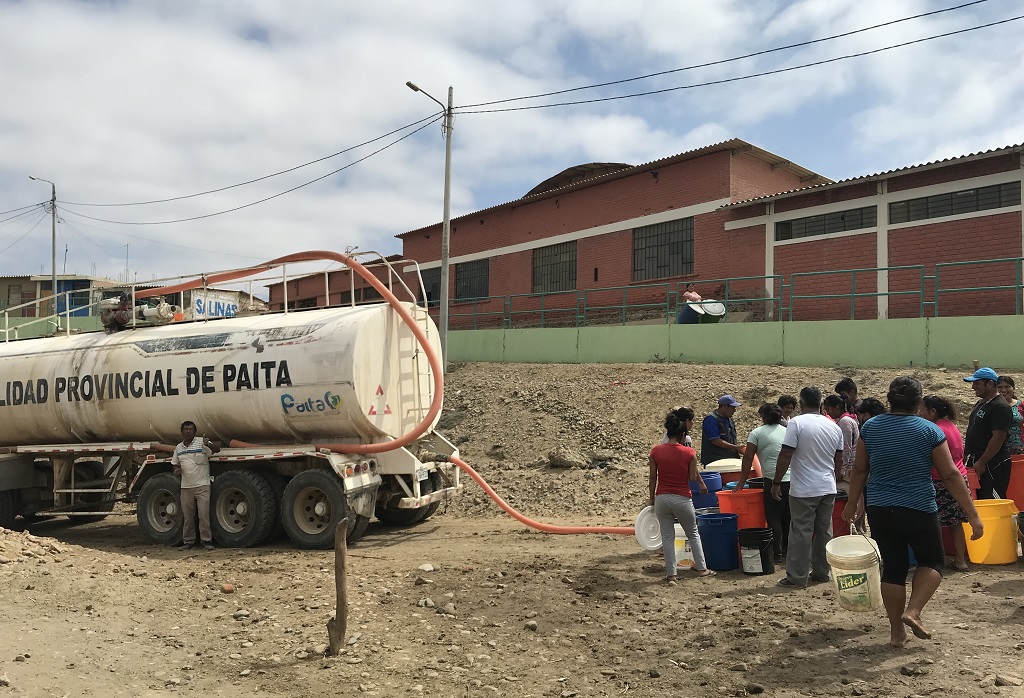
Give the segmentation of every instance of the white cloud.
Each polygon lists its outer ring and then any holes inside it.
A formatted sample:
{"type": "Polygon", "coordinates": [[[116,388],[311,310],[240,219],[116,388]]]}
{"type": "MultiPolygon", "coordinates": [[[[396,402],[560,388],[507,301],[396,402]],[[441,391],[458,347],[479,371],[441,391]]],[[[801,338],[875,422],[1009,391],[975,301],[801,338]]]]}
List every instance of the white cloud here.
{"type": "MultiPolygon", "coordinates": [[[[0,211],[49,198],[49,188],[26,178],[30,174],[56,181],[61,201],[122,202],[174,197],[241,182],[324,156],[437,112],[436,104],[404,87],[409,79],[443,102],[452,84],[458,105],[565,89],[717,60],[939,8],[938,0],[803,0],[787,3],[680,3],[672,0],[484,3],[456,0],[438,3],[253,0],[225,3],[93,2],[5,3],[0,31],[6,59],[0,67],[6,97],[0,103],[0,211]]],[[[456,117],[452,210],[456,216],[513,199],[564,168],[587,161],[645,162],[729,138],[771,132],[771,149],[784,156],[813,142],[844,176],[847,161],[878,160],[877,170],[1021,141],[1024,49],[1016,39],[1020,26],[1010,25],[831,65],[713,87],[571,107],[456,117]]],[[[436,124],[358,165],[288,195],[234,213],[168,226],[131,226],[85,221],[70,212],[122,221],[154,221],[199,216],[265,198],[334,170],[387,143],[383,142],[273,179],[211,195],[151,206],[104,208],[69,207],[58,245],[68,244],[68,269],[110,275],[124,273],[123,246],[129,244],[131,271],[144,278],[234,266],[248,259],[314,248],[401,250],[393,235],[440,220],[444,145],[436,124]]],[[[1008,11],[993,3],[797,50],[548,99],[566,101],[678,86],[812,61],[997,19],[1008,11]]],[[[49,271],[49,219],[28,230],[35,215],[0,224],[0,251],[27,232],[27,236],[0,256],[0,275],[49,271]]]]}

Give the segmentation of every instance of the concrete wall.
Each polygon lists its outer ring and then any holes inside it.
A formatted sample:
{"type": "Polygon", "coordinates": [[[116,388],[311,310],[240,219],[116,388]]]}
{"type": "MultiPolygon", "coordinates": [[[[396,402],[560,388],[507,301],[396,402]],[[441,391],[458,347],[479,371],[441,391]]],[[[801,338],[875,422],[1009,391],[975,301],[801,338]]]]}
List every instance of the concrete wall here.
{"type": "Polygon", "coordinates": [[[881,320],[754,323],[703,325],[648,325],[539,329],[455,331],[449,332],[449,360],[456,361],[563,363],[644,363],[661,361],[728,364],[820,366],[840,365],[866,367],[941,366],[956,367],[969,366],[973,360],[999,369],[1024,370],[1024,321],[1016,316],[952,317],[881,320]]]}
{"type": "MultiPolygon", "coordinates": [[[[8,335],[9,340],[33,338],[52,334],[53,326],[47,321],[39,321],[35,318],[10,318],[9,325],[10,331],[8,335]],[[15,328],[19,329],[15,335],[15,328]]],[[[66,323],[69,319],[72,332],[88,332],[101,330],[102,326],[98,317],[75,317],[67,318],[62,317],[60,321],[62,330],[66,327],[66,323]]],[[[0,341],[4,341],[4,331],[3,319],[0,317],[0,341]]]]}

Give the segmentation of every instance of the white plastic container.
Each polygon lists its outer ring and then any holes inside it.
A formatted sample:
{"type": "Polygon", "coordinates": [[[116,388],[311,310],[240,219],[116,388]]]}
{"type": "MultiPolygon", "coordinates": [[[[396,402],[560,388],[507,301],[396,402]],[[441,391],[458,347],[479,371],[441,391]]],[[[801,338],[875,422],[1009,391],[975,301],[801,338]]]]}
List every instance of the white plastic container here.
{"type": "Polygon", "coordinates": [[[862,535],[855,534],[833,538],[826,546],[826,558],[832,570],[833,581],[840,606],[848,611],[865,612],[876,610],[882,607],[880,567],[880,557],[877,545],[873,540],[862,535]]]}
{"type": "Polygon", "coordinates": [[[676,564],[677,569],[687,570],[693,568],[694,564],[693,554],[688,540],[680,524],[675,524],[675,542],[676,564]]]}

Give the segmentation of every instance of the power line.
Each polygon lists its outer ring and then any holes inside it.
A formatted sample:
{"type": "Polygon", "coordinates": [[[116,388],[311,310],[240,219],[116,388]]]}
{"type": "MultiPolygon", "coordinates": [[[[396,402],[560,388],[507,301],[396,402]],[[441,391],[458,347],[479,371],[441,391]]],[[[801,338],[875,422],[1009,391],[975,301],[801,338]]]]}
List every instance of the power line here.
{"type": "Polygon", "coordinates": [[[535,99],[648,79],[681,72],[720,65],[778,52],[825,42],[921,18],[957,10],[984,3],[990,0],[975,0],[960,5],[910,16],[874,25],[829,36],[755,52],[730,58],[661,71],[644,75],[532,95],[496,100],[474,104],[464,105],[455,109],[468,109],[531,99],[535,99]]]}
{"type": "Polygon", "coordinates": [[[99,218],[69,211],[60,206],[61,210],[86,219],[101,222],[125,225],[160,225],[185,222],[204,219],[233,212],[257,205],[293,192],[341,172],[374,156],[408,138],[439,120],[443,115],[435,115],[432,119],[394,141],[342,167],[299,185],[265,198],[221,211],[185,218],[161,221],[135,222],[122,221],[99,218]]]}
{"type": "MultiPolygon", "coordinates": [[[[103,228],[79,221],[79,224],[92,229],[156,244],[199,252],[204,252],[210,254],[216,254],[247,259],[265,260],[264,256],[253,256],[215,250],[209,250],[196,247],[192,245],[186,245],[174,243],[159,239],[149,238],[128,233],[103,228]]],[[[75,230],[87,240],[89,238],[83,233],[72,226],[69,220],[64,222],[75,230]]],[[[72,216],[77,216],[81,215],[73,212],[64,211],[72,216]]],[[[89,242],[99,247],[107,247],[91,241],[89,242]]],[[[124,245],[114,245],[110,248],[121,247],[124,245]]]]}
{"type": "Polygon", "coordinates": [[[49,202],[49,199],[41,202],[34,204],[0,212],[0,216],[16,212],[34,208],[38,206],[43,205],[49,202]]]}
{"type": "MultiPolygon", "coordinates": [[[[33,209],[36,209],[36,205],[28,209],[4,219],[0,220],[0,224],[6,223],[17,219],[24,216],[29,215],[34,212],[33,209]]],[[[45,214],[45,208],[44,211],[45,214]]]]}
{"type": "Polygon", "coordinates": [[[6,247],[0,250],[0,252],[5,252],[17,244],[29,234],[43,219],[47,217],[45,212],[42,212],[24,231],[19,237],[6,247]]]}
{"type": "Polygon", "coordinates": [[[985,24],[908,41],[879,48],[773,70],[693,84],[601,98],[528,106],[458,111],[459,113],[468,114],[490,113],[520,111],[605,102],[648,96],[683,90],[741,81],[803,69],[837,62],[853,58],[862,57],[933,40],[953,36],[1008,23],[1024,19],[1024,14],[1014,17],[985,24]]]}
{"type": "Polygon", "coordinates": [[[311,165],[339,156],[383,139],[429,120],[436,119],[437,113],[406,125],[377,137],[326,156],[277,172],[246,181],[193,194],[155,200],[126,203],[103,203],[59,202],[64,205],[99,207],[137,206],[178,201],[224,191],[258,182],[292,172],[311,165]]]}

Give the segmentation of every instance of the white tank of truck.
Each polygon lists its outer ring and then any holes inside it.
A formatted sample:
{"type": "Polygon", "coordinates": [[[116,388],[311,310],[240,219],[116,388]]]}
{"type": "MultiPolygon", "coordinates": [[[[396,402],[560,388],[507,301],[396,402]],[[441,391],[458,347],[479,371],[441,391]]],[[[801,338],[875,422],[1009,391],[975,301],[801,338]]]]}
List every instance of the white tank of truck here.
{"type": "MultiPolygon", "coordinates": [[[[111,334],[95,333],[0,343],[0,446],[131,441],[178,442],[180,422],[194,420],[207,438],[268,444],[323,443],[350,440],[365,443],[394,439],[412,430],[428,412],[434,389],[427,360],[410,329],[388,304],[376,304],[140,328],[111,334]]],[[[436,328],[424,308],[403,304],[425,331],[436,353],[441,354],[436,328]]]]}

